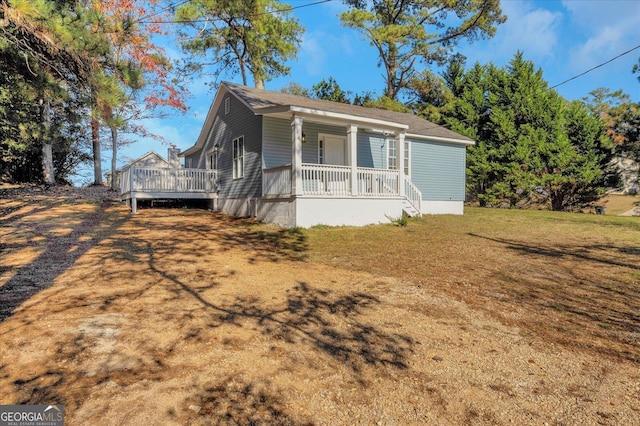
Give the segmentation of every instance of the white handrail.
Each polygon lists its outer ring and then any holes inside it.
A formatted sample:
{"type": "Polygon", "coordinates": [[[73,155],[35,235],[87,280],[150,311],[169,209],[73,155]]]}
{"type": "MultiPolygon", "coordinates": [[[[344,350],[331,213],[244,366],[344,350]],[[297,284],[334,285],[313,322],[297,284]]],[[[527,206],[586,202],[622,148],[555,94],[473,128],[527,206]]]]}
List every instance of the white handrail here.
{"type": "Polygon", "coordinates": [[[405,197],[410,204],[418,211],[418,215],[421,215],[422,211],[421,205],[422,203],[422,193],[408,177],[405,180],[405,197]]]}
{"type": "Polygon", "coordinates": [[[132,166],[124,170],[121,175],[121,195],[130,192],[202,192],[213,192],[216,190],[217,170],[174,168],[142,167],[136,167],[132,166]]]}

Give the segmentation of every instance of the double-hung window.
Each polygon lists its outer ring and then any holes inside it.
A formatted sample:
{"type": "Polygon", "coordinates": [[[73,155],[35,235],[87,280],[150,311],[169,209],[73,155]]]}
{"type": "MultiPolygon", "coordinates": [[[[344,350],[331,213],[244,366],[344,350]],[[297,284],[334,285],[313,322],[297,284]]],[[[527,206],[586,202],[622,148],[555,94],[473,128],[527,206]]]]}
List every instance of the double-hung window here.
{"type": "Polygon", "coordinates": [[[405,175],[410,176],[410,142],[405,140],[404,145],[404,171],[405,175]]]}
{"type": "MultiPolygon", "coordinates": [[[[388,169],[399,169],[398,158],[398,145],[396,139],[388,139],[388,169]]],[[[405,140],[403,150],[404,148],[404,161],[403,168],[405,175],[410,176],[410,163],[411,165],[410,157],[411,153],[409,141],[405,140]]]]}
{"type": "Polygon", "coordinates": [[[244,137],[240,135],[240,137],[233,139],[233,178],[236,179],[244,177],[244,137]]]}
{"type": "Polygon", "coordinates": [[[394,170],[398,168],[397,161],[397,143],[395,139],[389,139],[388,142],[388,169],[394,169],[394,170]]]}

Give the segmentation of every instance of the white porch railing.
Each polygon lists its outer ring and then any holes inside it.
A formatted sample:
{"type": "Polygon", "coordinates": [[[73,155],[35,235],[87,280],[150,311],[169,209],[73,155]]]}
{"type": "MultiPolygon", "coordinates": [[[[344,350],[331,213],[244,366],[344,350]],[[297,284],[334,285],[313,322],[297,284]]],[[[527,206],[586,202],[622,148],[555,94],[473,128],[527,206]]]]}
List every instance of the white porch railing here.
{"type": "Polygon", "coordinates": [[[328,165],[320,164],[302,164],[302,177],[303,193],[306,195],[351,195],[351,168],[347,166],[328,165]]]}
{"type": "Polygon", "coordinates": [[[263,169],[263,196],[279,196],[290,195],[292,191],[292,185],[291,164],[280,166],[267,169],[263,169]]]}
{"type": "MultiPolygon", "coordinates": [[[[301,167],[303,195],[351,195],[351,168],[347,166],[312,164],[304,163],[301,167]]],[[[358,167],[357,172],[357,184],[358,196],[373,197],[399,197],[399,170],[366,168],[358,167]]],[[[263,169],[263,195],[268,196],[277,196],[290,195],[292,190],[292,166],[288,164],[267,169],[263,169]]]]}
{"type": "Polygon", "coordinates": [[[393,197],[399,195],[399,175],[398,170],[363,168],[358,168],[357,171],[358,187],[358,195],[380,197],[393,197]]]}
{"type": "MultiPolygon", "coordinates": [[[[303,163],[301,168],[303,195],[338,196],[351,196],[351,167],[343,166],[303,163]]],[[[364,197],[400,197],[399,170],[365,168],[359,167],[357,171],[357,196],[364,197]]],[[[263,170],[263,196],[284,196],[292,194],[292,165],[288,164],[263,170]]],[[[409,179],[405,179],[405,200],[412,205],[417,212],[421,212],[422,195],[420,191],[409,179]]]]}
{"type": "Polygon", "coordinates": [[[197,169],[171,168],[137,167],[129,167],[121,173],[120,191],[122,195],[129,192],[156,192],[179,193],[206,192],[214,192],[216,188],[217,171],[213,170],[197,169]]]}

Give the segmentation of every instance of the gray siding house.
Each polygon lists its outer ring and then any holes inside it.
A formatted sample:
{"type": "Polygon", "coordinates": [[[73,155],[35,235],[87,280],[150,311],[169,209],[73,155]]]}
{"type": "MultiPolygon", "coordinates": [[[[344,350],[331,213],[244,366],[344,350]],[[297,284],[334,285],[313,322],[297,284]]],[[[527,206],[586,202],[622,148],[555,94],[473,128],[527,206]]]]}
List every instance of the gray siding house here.
{"type": "Polygon", "coordinates": [[[184,170],[208,171],[206,197],[210,199],[214,210],[237,216],[254,216],[263,221],[286,227],[324,225],[362,225],[387,222],[406,213],[411,216],[426,214],[462,214],[465,195],[465,169],[466,147],[473,144],[473,140],[410,114],[362,107],[252,88],[224,81],[215,97],[195,145],[179,154],[184,158],[184,170]]]}

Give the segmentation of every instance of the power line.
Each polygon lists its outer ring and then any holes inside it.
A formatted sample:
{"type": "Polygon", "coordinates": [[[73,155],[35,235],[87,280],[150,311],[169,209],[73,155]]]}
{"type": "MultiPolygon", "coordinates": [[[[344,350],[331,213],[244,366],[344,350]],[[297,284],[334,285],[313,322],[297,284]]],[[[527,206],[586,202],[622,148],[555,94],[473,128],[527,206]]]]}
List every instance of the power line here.
{"type": "MultiPolygon", "coordinates": [[[[274,10],[257,13],[239,17],[255,17],[268,14],[287,13],[299,9],[307,7],[319,5],[325,3],[331,2],[336,0],[321,0],[315,2],[297,6],[295,6],[280,10],[274,10]]],[[[210,22],[212,19],[200,19],[196,20],[190,20],[168,21],[164,21],[160,20],[156,21],[150,21],[142,20],[138,22],[148,24],[176,24],[199,23],[203,23],[210,22]]],[[[190,0],[185,0],[174,6],[178,6],[185,3],[190,0]]]]}
{"type": "Polygon", "coordinates": [[[564,81],[549,88],[549,89],[553,89],[578,78],[588,73],[609,63],[635,50],[640,48],[640,45],[638,45],[612,58],[607,61],[595,66],[584,72],[568,79],[564,81]]]}
{"type": "Polygon", "coordinates": [[[146,20],[153,17],[169,11],[174,9],[184,4],[189,2],[191,0],[180,0],[175,2],[171,3],[165,7],[155,12],[152,12],[142,16],[135,20],[135,22],[140,23],[160,23],[162,22],[146,21],[146,20]]]}

